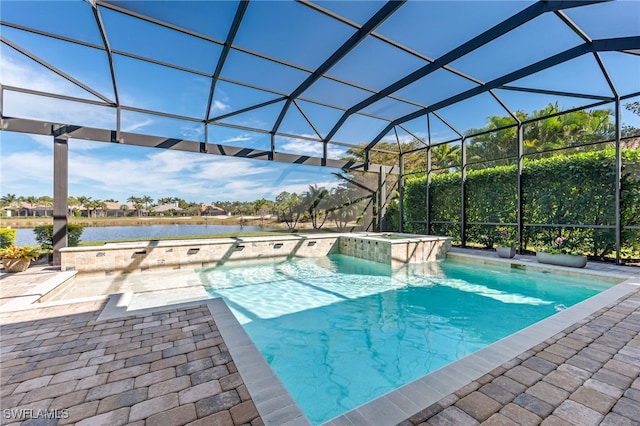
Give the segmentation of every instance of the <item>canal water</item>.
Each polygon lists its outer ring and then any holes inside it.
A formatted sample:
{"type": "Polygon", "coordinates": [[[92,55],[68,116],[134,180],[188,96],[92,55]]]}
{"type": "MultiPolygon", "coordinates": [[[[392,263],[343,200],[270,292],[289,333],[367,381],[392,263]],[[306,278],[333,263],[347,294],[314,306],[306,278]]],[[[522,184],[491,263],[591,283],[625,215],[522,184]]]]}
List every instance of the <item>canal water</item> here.
{"type": "MultiPolygon", "coordinates": [[[[240,232],[269,231],[273,229],[257,226],[223,225],[143,225],[141,226],[118,226],[96,227],[85,227],[81,237],[81,241],[97,241],[148,238],[152,239],[155,238],[171,236],[191,236],[240,232]]],[[[33,228],[16,228],[16,239],[14,244],[21,245],[37,244],[33,228]]]]}

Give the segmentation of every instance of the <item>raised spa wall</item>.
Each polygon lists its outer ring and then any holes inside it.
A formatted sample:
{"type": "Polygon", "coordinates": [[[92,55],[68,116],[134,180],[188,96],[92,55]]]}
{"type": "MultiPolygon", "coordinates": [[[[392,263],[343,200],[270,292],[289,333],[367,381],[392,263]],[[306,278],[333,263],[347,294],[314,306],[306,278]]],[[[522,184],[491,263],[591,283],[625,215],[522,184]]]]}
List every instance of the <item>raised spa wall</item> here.
{"type": "Polygon", "coordinates": [[[321,234],[257,237],[244,237],[188,240],[171,240],[116,243],[108,243],[102,246],[94,246],[65,248],[61,250],[61,268],[64,272],[73,270],[85,273],[124,271],[129,272],[160,268],[177,269],[184,267],[212,267],[238,261],[245,263],[249,261],[282,260],[295,257],[322,257],[330,254],[337,253],[388,264],[395,268],[406,263],[415,263],[443,259],[451,246],[449,237],[403,234],[375,233],[357,234],[321,234]]]}

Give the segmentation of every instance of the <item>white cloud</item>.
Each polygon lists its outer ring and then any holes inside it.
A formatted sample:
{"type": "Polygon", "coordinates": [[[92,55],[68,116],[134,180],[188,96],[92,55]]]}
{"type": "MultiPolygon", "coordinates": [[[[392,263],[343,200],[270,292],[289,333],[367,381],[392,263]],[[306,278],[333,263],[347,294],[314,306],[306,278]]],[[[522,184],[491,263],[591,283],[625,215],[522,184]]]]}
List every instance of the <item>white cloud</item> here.
{"type": "Polygon", "coordinates": [[[212,112],[222,112],[226,111],[230,109],[230,106],[227,104],[218,100],[214,100],[212,104],[211,111],[212,112]]]}
{"type": "Polygon", "coordinates": [[[121,127],[121,131],[134,133],[138,130],[142,130],[146,127],[154,123],[154,122],[151,118],[139,121],[127,121],[123,120],[121,127]]]}
{"type": "Polygon", "coordinates": [[[221,142],[223,144],[241,142],[252,141],[252,137],[248,134],[246,133],[239,136],[229,138],[225,139],[221,142]]]}
{"type": "MultiPolygon", "coordinates": [[[[288,139],[288,142],[277,145],[276,150],[280,152],[317,157],[323,157],[323,146],[322,142],[303,139],[288,139]]],[[[328,158],[339,158],[345,154],[346,148],[328,144],[328,158]]],[[[314,135],[303,135],[301,136],[314,137],[314,135]]]]}

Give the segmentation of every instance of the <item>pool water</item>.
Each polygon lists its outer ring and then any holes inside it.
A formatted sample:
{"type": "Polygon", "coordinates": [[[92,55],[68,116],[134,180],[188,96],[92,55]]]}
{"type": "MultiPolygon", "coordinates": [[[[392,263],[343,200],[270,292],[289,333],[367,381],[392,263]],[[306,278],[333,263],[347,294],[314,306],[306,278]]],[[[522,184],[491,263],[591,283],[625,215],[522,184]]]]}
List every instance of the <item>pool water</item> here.
{"type": "Polygon", "coordinates": [[[319,424],[384,394],[602,291],[612,284],[497,267],[492,268],[452,261],[412,264],[392,273],[390,266],[341,255],[334,255],[327,258],[299,259],[237,267],[220,267],[201,271],[201,278],[211,296],[223,297],[256,345],[311,422],[319,424]]]}

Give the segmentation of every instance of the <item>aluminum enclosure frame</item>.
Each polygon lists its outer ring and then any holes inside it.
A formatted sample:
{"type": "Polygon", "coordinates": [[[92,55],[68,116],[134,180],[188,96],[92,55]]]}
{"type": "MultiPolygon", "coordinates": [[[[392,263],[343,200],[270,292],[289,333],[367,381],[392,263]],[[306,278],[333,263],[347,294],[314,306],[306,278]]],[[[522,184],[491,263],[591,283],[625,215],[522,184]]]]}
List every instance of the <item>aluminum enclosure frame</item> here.
{"type": "MultiPolygon", "coordinates": [[[[405,156],[398,134],[399,128],[426,145],[422,149],[427,157],[427,180],[431,177],[431,148],[450,141],[436,140],[432,135],[430,119],[439,120],[457,134],[462,144],[462,172],[464,177],[467,167],[465,140],[474,136],[455,128],[438,114],[442,109],[484,93],[490,94],[508,115],[514,118],[518,127],[518,227],[520,240],[525,226],[522,222],[522,125],[508,105],[497,96],[494,89],[596,100],[592,106],[615,102],[616,150],[616,262],[620,263],[620,240],[623,227],[620,219],[621,127],[620,101],[640,94],[619,93],[599,56],[599,52],[619,52],[640,57],[640,36],[593,39],[563,12],[605,2],[601,0],[537,1],[436,58],[431,58],[377,32],[378,27],[404,7],[407,0],[384,2],[360,24],[320,4],[307,0],[297,0],[294,5],[350,27],[355,31],[314,68],[309,68],[239,46],[236,41],[239,30],[245,25],[249,1],[239,0],[225,38],[220,40],[194,30],[127,7],[126,1],[87,0],[103,44],[98,44],[0,19],[0,28],[7,27],[102,52],[106,55],[113,93],[113,99],[103,94],[14,42],[4,35],[0,35],[3,48],[13,49],[78,87],[94,96],[96,100],[82,99],[66,94],[57,94],[26,87],[11,86],[0,80],[0,130],[51,136],[55,147],[54,199],[66,197],[67,160],[63,142],[71,138],[145,147],[300,164],[379,173],[379,182],[385,182],[384,173],[399,174],[398,193],[404,194],[405,156]],[[451,63],[546,14],[554,15],[582,40],[580,44],[485,82],[454,69],[451,63]],[[128,105],[123,99],[114,61],[116,55],[209,79],[206,107],[203,116],[187,116],[128,105]],[[211,73],[193,69],[184,64],[171,63],[127,51],[114,49],[102,15],[105,9],[220,46],[222,51],[211,73]],[[331,74],[331,69],[368,37],[427,63],[382,88],[372,89],[356,81],[349,81],[331,74]],[[7,92],[21,93],[115,109],[115,128],[98,128],[5,115],[4,99],[7,92]],[[592,54],[609,86],[611,96],[512,86],[515,81],[583,56],[592,54]],[[235,51],[304,73],[308,76],[292,90],[284,92],[271,87],[262,87],[222,75],[230,54],[235,51]],[[205,141],[168,138],[122,131],[122,111],[181,120],[202,125],[205,141]],[[437,71],[446,71],[471,82],[474,86],[428,105],[401,98],[396,92],[437,71]],[[362,140],[365,162],[330,159],[327,146],[354,147],[335,137],[350,118],[356,116],[378,119],[388,124],[370,140],[362,140]],[[275,98],[218,115],[212,114],[212,105],[221,81],[272,94],[275,98]],[[304,93],[321,78],[366,92],[368,96],[347,107],[306,97],[304,93]],[[214,125],[270,135],[270,150],[211,143],[208,125],[214,125]],[[267,130],[228,122],[223,120],[281,102],[283,106],[267,130]],[[276,136],[321,143],[322,156],[318,157],[278,152],[276,136]],[[341,111],[341,115],[326,134],[322,135],[317,124],[302,108],[301,101],[341,111]],[[370,153],[380,151],[378,144],[393,132],[398,145],[397,161],[394,166],[369,164],[370,153]],[[280,129],[288,111],[297,109],[316,134],[311,136],[285,133],[280,129]],[[375,114],[364,110],[380,100],[389,100],[417,107],[417,111],[399,116],[375,114]],[[402,126],[408,122],[421,117],[425,118],[426,137],[417,136],[402,126]]],[[[66,227],[57,222],[53,246],[60,247],[66,246],[66,227]]],[[[463,177],[461,222],[462,244],[466,242],[465,226],[466,183],[463,177]]],[[[378,213],[384,213],[387,194],[378,194],[378,213]]],[[[400,203],[400,230],[404,227],[403,207],[400,203]]],[[[60,216],[63,206],[56,203],[54,216],[60,216]]],[[[432,219],[427,212],[427,229],[432,219]]],[[[385,221],[379,216],[378,225],[385,221]]]]}

